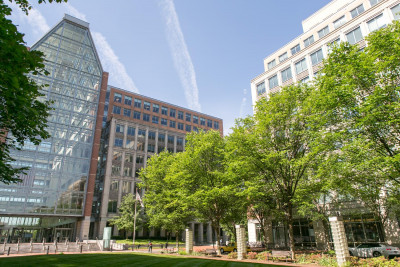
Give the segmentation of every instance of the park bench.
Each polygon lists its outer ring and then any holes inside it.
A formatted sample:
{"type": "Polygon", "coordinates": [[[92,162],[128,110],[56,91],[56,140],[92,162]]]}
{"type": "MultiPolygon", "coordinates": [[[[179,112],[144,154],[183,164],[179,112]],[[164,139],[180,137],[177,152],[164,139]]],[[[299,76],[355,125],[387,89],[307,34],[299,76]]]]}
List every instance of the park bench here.
{"type": "Polygon", "coordinates": [[[286,263],[288,259],[292,260],[291,253],[291,251],[271,251],[271,255],[270,253],[267,258],[269,260],[270,256],[272,258],[285,258],[286,263]]]}
{"type": "Polygon", "coordinates": [[[214,249],[206,249],[204,253],[206,255],[210,255],[215,257],[216,255],[217,257],[217,251],[214,249]]]}

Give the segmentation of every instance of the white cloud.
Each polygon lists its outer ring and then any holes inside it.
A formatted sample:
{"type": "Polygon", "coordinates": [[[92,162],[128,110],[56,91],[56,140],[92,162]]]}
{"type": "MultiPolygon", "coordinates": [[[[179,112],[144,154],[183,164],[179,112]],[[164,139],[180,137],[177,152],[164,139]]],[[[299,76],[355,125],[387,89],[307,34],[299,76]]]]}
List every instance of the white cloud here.
{"type": "Polygon", "coordinates": [[[185,95],[188,107],[197,111],[201,111],[201,106],[199,102],[198,90],[195,71],[180,25],[173,1],[171,0],[163,0],[161,3],[161,9],[166,25],[166,33],[175,67],[178,73],[182,85],[185,92],[185,95]]]}
{"type": "Polygon", "coordinates": [[[68,3],[64,3],[62,4],[66,10],[66,13],[75,17],[84,21],[87,21],[86,15],[80,12],[74,7],[70,4],[68,3]]]}
{"type": "Polygon", "coordinates": [[[247,103],[247,89],[244,89],[243,92],[243,96],[240,108],[239,117],[242,118],[243,118],[244,114],[244,111],[246,107],[247,103]]]}
{"type": "Polygon", "coordinates": [[[32,8],[29,12],[29,13],[28,17],[15,3],[11,3],[9,4],[13,11],[11,16],[11,20],[15,23],[18,22],[17,24],[22,22],[23,23],[29,25],[29,26],[32,30],[32,31],[36,38],[40,37],[50,30],[50,27],[47,22],[43,15],[36,9],[32,7],[32,8]]]}

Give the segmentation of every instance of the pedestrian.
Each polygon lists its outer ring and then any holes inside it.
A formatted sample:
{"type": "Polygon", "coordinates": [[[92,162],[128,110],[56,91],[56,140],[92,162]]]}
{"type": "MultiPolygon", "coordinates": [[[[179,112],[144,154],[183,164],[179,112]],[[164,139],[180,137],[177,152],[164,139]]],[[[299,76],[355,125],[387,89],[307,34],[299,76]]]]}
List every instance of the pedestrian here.
{"type": "Polygon", "coordinates": [[[165,244],[165,248],[168,249],[168,240],[165,244]]]}
{"type": "Polygon", "coordinates": [[[148,248],[148,252],[152,253],[152,243],[153,242],[149,241],[148,248]]]}

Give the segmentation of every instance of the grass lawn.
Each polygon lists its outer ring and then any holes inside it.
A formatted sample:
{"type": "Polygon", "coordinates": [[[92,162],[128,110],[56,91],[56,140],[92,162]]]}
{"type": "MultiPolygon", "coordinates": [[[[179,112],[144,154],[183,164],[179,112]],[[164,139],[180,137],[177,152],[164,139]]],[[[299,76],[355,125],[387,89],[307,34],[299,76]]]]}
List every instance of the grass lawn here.
{"type": "MultiPolygon", "coordinates": [[[[149,239],[135,239],[135,245],[148,245],[149,239]]],[[[167,240],[151,240],[151,241],[153,245],[157,244],[157,245],[161,244],[165,245],[165,244],[167,241],[167,240]]],[[[132,239],[127,239],[123,240],[116,240],[116,243],[123,243],[132,245],[132,239]]],[[[176,241],[174,240],[169,240],[168,242],[170,246],[174,246],[176,243],[176,241]]],[[[184,242],[180,241],[179,244],[185,244],[184,242]]]]}
{"type": "MultiPolygon", "coordinates": [[[[87,254],[53,255],[33,256],[29,256],[4,258],[0,258],[0,266],[5,266],[9,267],[13,266],[63,266],[67,267],[80,266],[156,266],[188,266],[192,267],[199,266],[222,266],[226,267],[243,266],[247,267],[254,266],[264,266],[266,265],[241,262],[233,262],[204,259],[188,258],[176,256],[165,255],[126,253],[106,253],[102,254],[87,254]]],[[[267,265],[270,266],[277,266],[275,265],[267,265]]]]}

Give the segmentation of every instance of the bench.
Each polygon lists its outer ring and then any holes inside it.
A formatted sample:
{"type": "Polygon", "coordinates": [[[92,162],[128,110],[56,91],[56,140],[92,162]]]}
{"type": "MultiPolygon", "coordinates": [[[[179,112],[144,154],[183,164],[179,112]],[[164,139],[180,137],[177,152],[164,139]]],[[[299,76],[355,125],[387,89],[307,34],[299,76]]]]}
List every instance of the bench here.
{"type": "Polygon", "coordinates": [[[216,255],[217,257],[217,251],[214,249],[206,249],[204,253],[206,255],[210,255],[215,257],[216,255]]]}
{"type": "Polygon", "coordinates": [[[270,257],[275,258],[285,258],[286,263],[288,259],[292,260],[292,255],[291,251],[271,251],[271,254],[268,254],[267,260],[269,260],[270,257]]]}

